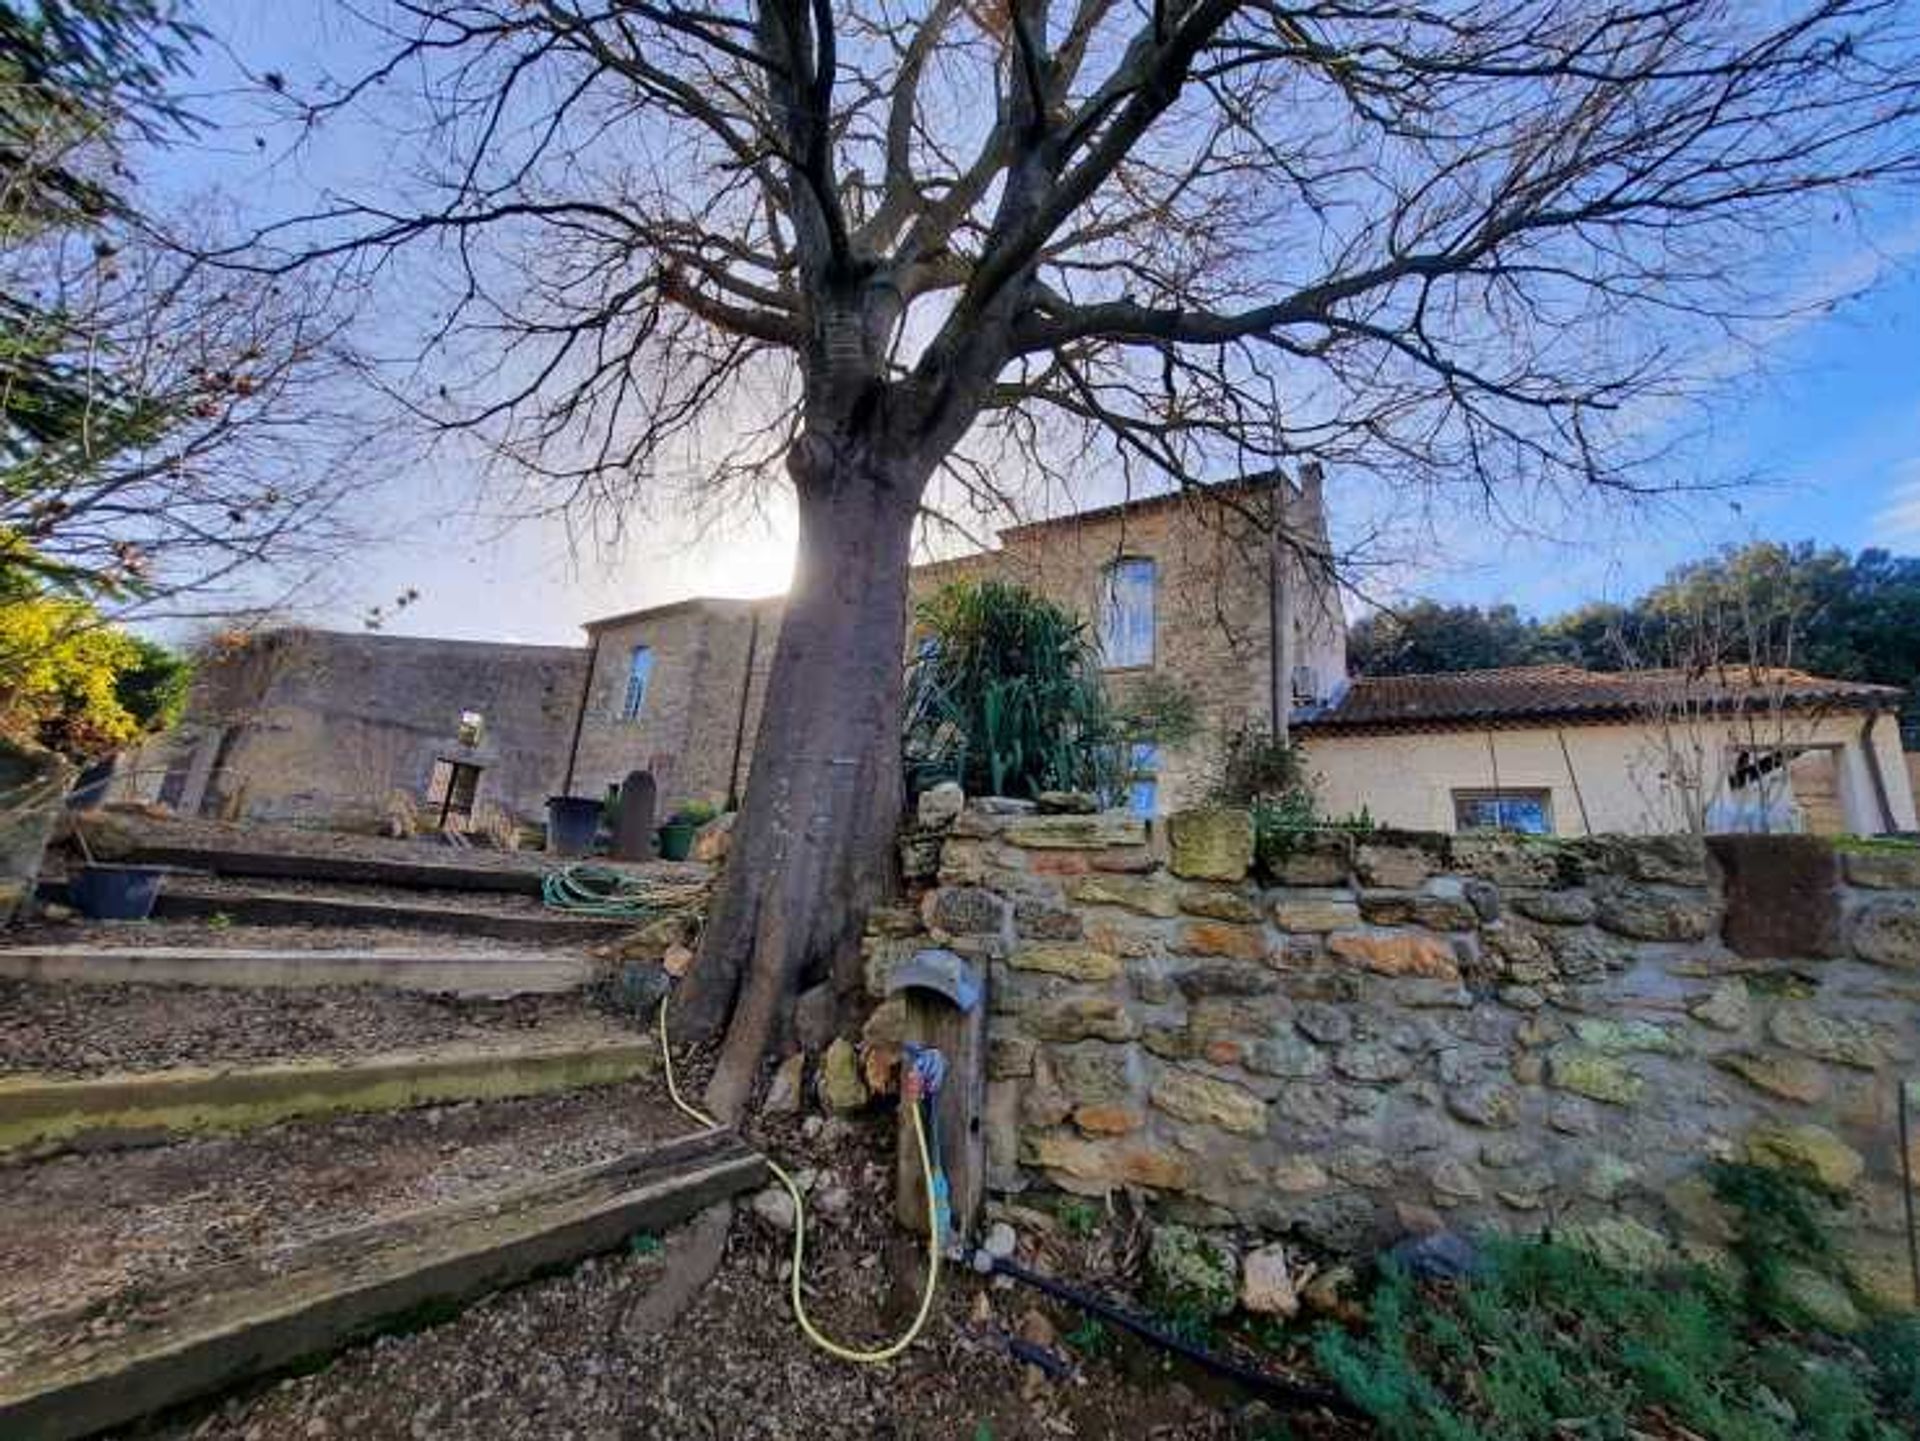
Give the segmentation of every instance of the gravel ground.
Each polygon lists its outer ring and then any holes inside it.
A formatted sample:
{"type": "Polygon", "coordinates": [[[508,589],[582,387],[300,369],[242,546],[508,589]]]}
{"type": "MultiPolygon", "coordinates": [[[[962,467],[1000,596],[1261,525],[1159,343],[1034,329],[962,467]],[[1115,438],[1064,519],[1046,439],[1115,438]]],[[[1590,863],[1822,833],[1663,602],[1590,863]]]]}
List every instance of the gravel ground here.
{"type": "Polygon", "coordinates": [[[392,927],[349,927],[302,925],[244,925],[208,920],[177,919],[141,922],[90,921],[77,917],[60,921],[35,919],[0,932],[0,947],[85,946],[120,949],[156,946],[262,950],[351,950],[405,953],[413,952],[491,954],[514,946],[496,938],[392,927]]]}
{"type": "Polygon", "coordinates": [[[363,1056],[444,1043],[496,1041],[515,1038],[585,1039],[627,1037],[639,1034],[577,995],[526,995],[497,1001],[350,987],[277,990],[147,985],[90,986],[0,979],[0,1072],[31,1071],[74,1075],[198,1064],[363,1056]]]}
{"type": "Polygon", "coordinates": [[[18,1360],[79,1338],[105,1336],[159,1284],[188,1272],[438,1203],[485,1194],[691,1130],[654,1084],[637,1082],[562,1095],[295,1123],[237,1136],[209,1138],[138,1151],[68,1155],[0,1169],[0,1357],[18,1360]]]}
{"type": "MultiPolygon", "coordinates": [[[[533,1438],[638,1441],[642,1438],[921,1438],[968,1441],[1085,1437],[1245,1440],[1279,1436],[1278,1417],[1240,1395],[1215,1392],[1197,1374],[1125,1344],[1105,1347],[1097,1360],[1055,1343],[1069,1373],[1055,1380],[1009,1355],[1006,1336],[1066,1333],[1080,1318],[1044,1309],[1031,1294],[950,1272],[928,1332],[903,1359],[876,1366],[845,1365],[810,1347],[791,1322],[784,1278],[789,1241],[744,1205],[735,1217],[723,1265],[686,1312],[660,1335],[634,1335],[625,1324],[634,1304],[670,1263],[683,1236],[670,1233],[660,1254],[597,1257],[568,1274],[495,1296],[453,1322],[416,1334],[386,1337],[345,1354],[325,1371],[272,1383],[161,1429],[173,1441],[303,1441],[314,1437],[383,1441],[523,1441],[533,1438]]],[[[900,1330],[916,1303],[922,1256],[900,1245],[889,1214],[891,1124],[815,1123],[812,1140],[791,1133],[773,1141],[779,1154],[816,1170],[807,1270],[811,1311],[824,1330],[852,1344],[871,1344],[900,1330]]],[[[1289,1434],[1303,1441],[1359,1434],[1324,1418],[1288,1417],[1289,1434]]]]}

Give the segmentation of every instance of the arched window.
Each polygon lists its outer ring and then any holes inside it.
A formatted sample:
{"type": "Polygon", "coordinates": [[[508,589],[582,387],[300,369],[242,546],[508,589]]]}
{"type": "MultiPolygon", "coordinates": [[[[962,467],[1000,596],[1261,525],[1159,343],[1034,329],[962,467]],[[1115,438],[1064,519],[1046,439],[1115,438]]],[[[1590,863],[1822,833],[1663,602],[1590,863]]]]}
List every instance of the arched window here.
{"type": "Polygon", "coordinates": [[[1154,663],[1156,562],[1146,557],[1128,557],[1116,561],[1105,570],[1101,608],[1100,646],[1105,666],[1112,669],[1150,666],[1154,663]]]}
{"type": "Polygon", "coordinates": [[[650,647],[640,645],[633,648],[631,655],[627,685],[621,713],[623,719],[629,721],[637,720],[642,713],[653,667],[653,657],[650,647]]]}

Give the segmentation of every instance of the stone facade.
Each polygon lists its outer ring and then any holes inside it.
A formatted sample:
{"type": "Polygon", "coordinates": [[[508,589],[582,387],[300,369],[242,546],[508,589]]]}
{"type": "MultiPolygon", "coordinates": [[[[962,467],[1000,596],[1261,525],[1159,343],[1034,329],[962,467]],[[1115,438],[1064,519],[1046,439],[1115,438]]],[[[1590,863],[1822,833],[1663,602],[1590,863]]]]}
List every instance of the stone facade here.
{"type": "Polygon", "coordinates": [[[1110,691],[1124,705],[1151,676],[1171,682],[1194,698],[1202,729],[1194,742],[1161,756],[1156,810],[1162,814],[1198,802],[1212,768],[1220,735],[1250,722],[1272,726],[1275,666],[1288,704],[1293,703],[1293,672],[1301,671],[1302,699],[1326,699],[1345,679],[1345,621],[1324,563],[1329,542],[1319,476],[1308,470],[1301,486],[1284,480],[1219,497],[1197,494],[1154,499],[1004,530],[998,549],[913,569],[910,584],[915,603],[953,580],[994,577],[1022,584],[1092,621],[1102,612],[1108,568],[1119,559],[1142,558],[1154,562],[1152,663],[1107,671],[1110,691]],[[1293,542],[1274,555],[1266,530],[1253,521],[1276,503],[1283,507],[1283,526],[1293,542]],[[1274,647],[1274,566],[1279,567],[1283,642],[1274,647]]]}
{"type": "Polygon", "coordinates": [[[480,767],[476,803],[497,806],[520,820],[537,820],[563,778],[567,740],[585,676],[586,652],[568,647],[527,646],[297,629],[262,633],[202,669],[183,726],[126,757],[116,769],[112,800],[159,801],[185,814],[307,823],[377,823],[391,791],[404,791],[424,803],[436,760],[480,767]],[[476,738],[463,737],[462,718],[468,711],[481,718],[476,738]]]}
{"type": "Polygon", "coordinates": [[[572,794],[598,795],[636,769],[649,769],[655,776],[661,813],[688,800],[730,805],[743,790],[762,715],[765,691],[779,629],[781,602],[777,599],[757,601],[705,599],[654,608],[589,624],[591,673],[570,766],[572,794]],[[653,654],[651,675],[637,716],[624,714],[634,648],[643,646],[653,654]]]}
{"type": "MultiPolygon", "coordinates": [[[[969,807],[941,837],[917,936],[890,914],[869,942],[869,980],[879,995],[890,964],[931,942],[986,961],[990,977],[989,1185],[1003,1193],[1050,1187],[1089,1195],[1137,1188],[1165,1219],[1282,1232],[1337,1251],[1360,1249],[1428,1225],[1537,1231],[1715,1259],[1728,1234],[1701,1167],[1720,1158],[1791,1170],[1842,1197],[1843,1245],[1862,1294],[1909,1305],[1894,1090],[1920,1061],[1920,849],[1832,853],[1824,842],[1789,837],[1826,893],[1781,904],[1825,906],[1837,941],[1822,954],[1763,955],[1779,925],[1726,926],[1729,905],[1765,910],[1767,898],[1729,887],[1713,851],[1692,837],[1566,841],[1423,834],[1325,835],[1293,852],[1270,882],[1248,877],[1235,817],[1181,818],[1171,844],[1130,817],[999,816],[969,807]]],[[[1741,838],[1743,873],[1761,874],[1751,849],[1766,838],[1741,838]]]]}

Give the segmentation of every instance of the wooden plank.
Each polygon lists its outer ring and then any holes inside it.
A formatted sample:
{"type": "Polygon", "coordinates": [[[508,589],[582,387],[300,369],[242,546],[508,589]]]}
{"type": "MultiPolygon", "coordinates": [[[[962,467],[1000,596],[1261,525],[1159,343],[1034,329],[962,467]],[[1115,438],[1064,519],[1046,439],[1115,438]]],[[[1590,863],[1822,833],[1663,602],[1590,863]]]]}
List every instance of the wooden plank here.
{"type": "MultiPolygon", "coordinates": [[[[232,895],[209,895],[164,888],[153,911],[156,919],[204,919],[220,915],[241,925],[315,925],[339,927],[396,928],[535,943],[600,941],[633,925],[632,921],[531,911],[524,915],[428,905],[370,901],[269,892],[232,895]]],[[[38,887],[41,899],[71,904],[66,882],[48,880],[38,887]]]]}
{"type": "MultiPolygon", "coordinates": [[[[906,990],[906,1040],[939,1049],[947,1062],[946,1080],[936,1099],[938,1162],[945,1166],[955,1232],[962,1240],[972,1235],[985,1191],[986,998],[983,993],[970,1010],[964,1012],[934,991],[915,988],[906,990]]],[[[896,1177],[896,1213],[901,1223],[917,1234],[927,1234],[927,1208],[924,1181],[908,1109],[902,1105],[898,1129],[896,1177]]]]}
{"type": "Polygon", "coordinates": [[[456,1046],[344,1061],[320,1060],[220,1068],[195,1067],[77,1079],[54,1079],[31,1074],[0,1076],[0,1152],[22,1149],[41,1152],[82,1144],[143,1143],[183,1134],[242,1131],[301,1117],[395,1109],[460,1100],[500,1099],[610,1084],[652,1073],[659,1061],[653,1042],[637,1039],[456,1046]]]}
{"type": "Polygon", "coordinates": [[[374,985],[384,989],[479,997],[567,993],[592,983],[597,966],[590,956],[562,951],[441,952],[357,950],[299,950],[131,945],[123,947],[89,946],[0,947],[0,976],[21,980],[89,984],[178,984],[251,989],[294,989],[342,985],[374,985]]]}
{"type": "MultiPolygon", "coordinates": [[[[434,1208],[260,1257],[187,1275],[142,1309],[149,1325],[89,1348],[69,1346],[0,1378],[0,1433],[13,1441],[71,1441],[326,1355],[411,1316],[458,1305],[621,1245],[637,1232],[664,1230],[709,1206],[766,1183],[765,1163],[729,1133],[709,1133],[528,1184],[509,1192],[434,1208]]],[[[48,1335],[68,1333],[72,1317],[45,1320],[48,1335]]]]}
{"type": "Polygon", "coordinates": [[[336,856],[141,842],[131,847],[125,857],[129,863],[173,866],[225,876],[383,886],[393,888],[516,894],[538,897],[542,892],[542,872],[532,869],[462,865],[456,862],[408,861],[372,857],[336,856]]]}

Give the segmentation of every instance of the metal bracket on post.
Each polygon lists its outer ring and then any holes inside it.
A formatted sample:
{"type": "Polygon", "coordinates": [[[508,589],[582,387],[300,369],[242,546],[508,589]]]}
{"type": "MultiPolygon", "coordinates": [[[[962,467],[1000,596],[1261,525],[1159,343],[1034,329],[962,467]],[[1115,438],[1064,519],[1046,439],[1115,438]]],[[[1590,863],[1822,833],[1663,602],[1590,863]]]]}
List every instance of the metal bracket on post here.
{"type": "MultiPolygon", "coordinates": [[[[963,1240],[971,1235],[983,1196],[985,1171],[986,985],[984,968],[948,950],[926,949],[895,969],[888,981],[888,993],[904,995],[906,1008],[905,1041],[941,1052],[946,1062],[945,1080],[932,1103],[941,1152],[933,1160],[946,1175],[954,1238],[963,1240]]],[[[903,1108],[900,1119],[896,1173],[896,1210],[901,1223],[919,1234],[926,1231],[927,1203],[908,1112],[903,1108]]]]}

